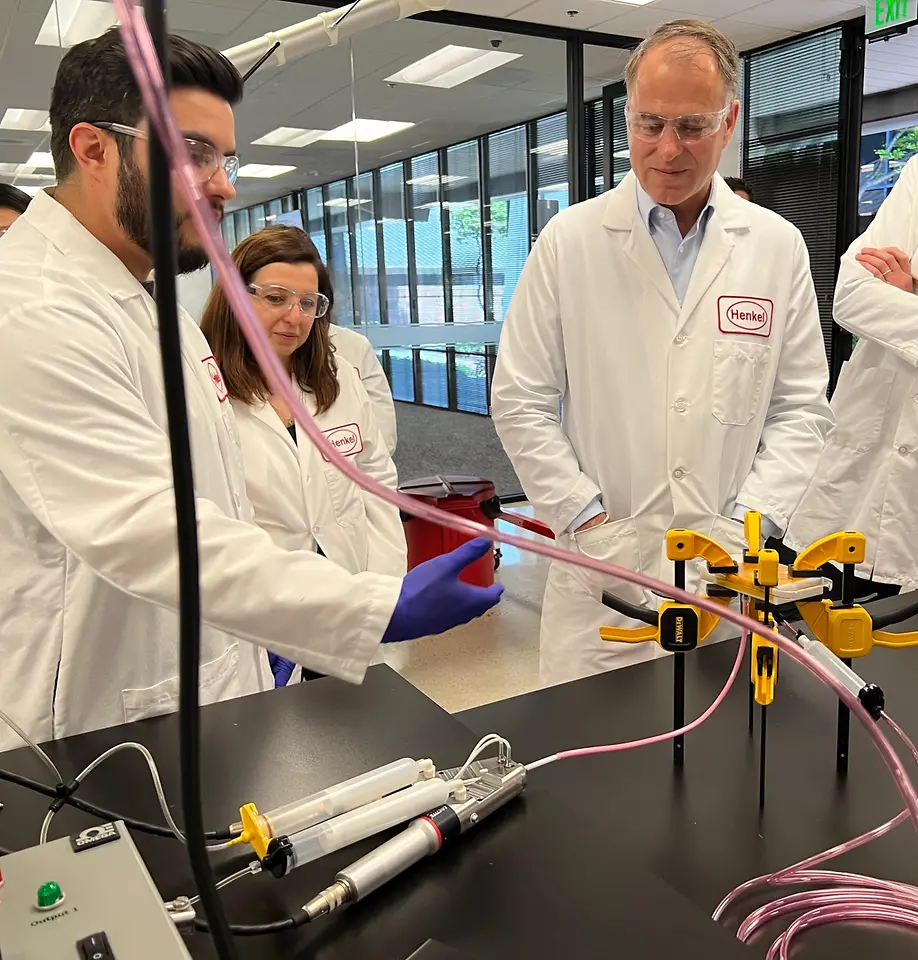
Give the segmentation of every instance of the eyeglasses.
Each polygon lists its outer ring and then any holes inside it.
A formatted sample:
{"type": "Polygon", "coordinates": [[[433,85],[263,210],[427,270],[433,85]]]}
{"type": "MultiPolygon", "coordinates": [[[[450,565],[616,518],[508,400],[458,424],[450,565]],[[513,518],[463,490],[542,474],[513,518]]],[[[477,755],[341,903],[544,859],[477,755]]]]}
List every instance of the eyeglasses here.
{"type": "MultiPolygon", "coordinates": [[[[234,184],[237,178],[240,164],[239,157],[235,155],[220,155],[212,144],[186,137],[186,142],[192,162],[202,183],[210,181],[222,167],[230,184],[234,184]]],[[[112,122],[95,122],[94,126],[110,132],[140,139],[147,139],[147,134],[136,128],[112,122]]]]}
{"type": "Polygon", "coordinates": [[[730,109],[730,105],[715,113],[694,114],[671,118],[662,117],[654,114],[633,111],[629,104],[626,108],[627,128],[635,136],[644,141],[654,143],[660,140],[667,128],[671,127],[679,140],[686,142],[696,142],[711,136],[719,130],[730,109]]]}
{"type": "Polygon", "coordinates": [[[262,301],[268,309],[279,314],[289,313],[297,304],[300,310],[306,317],[319,318],[325,316],[329,308],[329,300],[323,293],[297,293],[284,287],[275,285],[266,286],[249,284],[248,291],[262,301]]]}

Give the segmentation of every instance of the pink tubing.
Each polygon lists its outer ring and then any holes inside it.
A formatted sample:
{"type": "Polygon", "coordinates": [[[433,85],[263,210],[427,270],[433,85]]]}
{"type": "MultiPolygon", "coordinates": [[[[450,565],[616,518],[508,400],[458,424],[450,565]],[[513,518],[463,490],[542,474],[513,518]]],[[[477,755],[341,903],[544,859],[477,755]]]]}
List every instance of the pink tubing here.
{"type": "Polygon", "coordinates": [[[744,632],[741,637],[739,648],[732,670],[721,692],[705,712],[693,721],[679,729],[639,740],[615,744],[573,749],[561,752],[531,763],[526,766],[528,772],[562,759],[598,754],[620,752],[672,740],[678,736],[691,732],[703,724],[721,705],[732,687],[739,673],[748,641],[748,633],[744,632]]]}
{"type": "MultiPolygon", "coordinates": [[[[406,512],[472,537],[482,537],[635,584],[663,596],[709,611],[744,630],[774,642],[788,657],[804,666],[834,692],[864,727],[890,771],[914,824],[918,829],[918,794],[895,750],[858,701],[838,680],[791,640],[748,617],[725,608],[704,596],[697,596],[637,572],[546,543],[527,540],[434,508],[373,481],[329,444],[300,401],[255,316],[239,274],[235,268],[191,164],[186,145],[171,113],[156,53],[142,13],[134,0],[114,0],[126,49],[150,119],[164,143],[178,189],[185,200],[200,237],[249,344],[271,388],[288,403],[298,423],[327,460],[361,488],[406,512]]],[[[876,919],[918,927],[918,914],[884,905],[863,902],[817,907],[796,920],[769,953],[769,960],[787,960],[787,948],[794,935],[812,926],[849,919],[876,919]]],[[[626,749],[627,744],[562,752],[558,758],[626,749]]],[[[632,744],[636,746],[671,738],[672,733],[632,744]]],[[[737,889],[738,894],[770,878],[760,878],[737,889]]],[[[797,875],[784,870],[781,882],[792,882],[797,875]]]]}

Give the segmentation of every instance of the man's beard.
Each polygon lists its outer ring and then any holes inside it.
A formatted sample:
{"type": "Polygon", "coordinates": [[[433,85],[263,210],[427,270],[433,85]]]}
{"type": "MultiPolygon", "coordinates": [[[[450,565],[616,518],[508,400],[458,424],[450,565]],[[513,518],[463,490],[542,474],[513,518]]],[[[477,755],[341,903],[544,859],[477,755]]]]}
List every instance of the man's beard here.
{"type": "MultiPolygon", "coordinates": [[[[121,155],[115,210],[116,220],[131,241],[148,253],[152,254],[149,224],[149,196],[148,185],[141,171],[132,158],[121,155]]],[[[175,228],[177,251],[177,271],[179,275],[193,273],[205,267],[209,262],[206,252],[200,246],[190,246],[182,241],[181,229],[191,216],[186,213],[175,215],[175,228]]]]}

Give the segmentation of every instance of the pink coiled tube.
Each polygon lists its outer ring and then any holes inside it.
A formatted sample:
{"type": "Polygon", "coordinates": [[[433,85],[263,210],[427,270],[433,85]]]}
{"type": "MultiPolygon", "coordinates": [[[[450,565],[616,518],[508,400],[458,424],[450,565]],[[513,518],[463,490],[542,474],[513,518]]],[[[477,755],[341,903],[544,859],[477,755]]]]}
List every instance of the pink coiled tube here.
{"type": "MultiPolygon", "coordinates": [[[[885,736],[863,708],[856,697],[793,641],[752,619],[725,608],[704,596],[697,596],[637,572],[548,544],[523,539],[439,510],[373,481],[329,444],[300,401],[252,311],[246,291],[230,257],[191,164],[186,145],[172,115],[159,64],[143,15],[135,0],[114,0],[127,52],[140,89],[147,114],[163,142],[179,191],[184,197],[202,243],[209,256],[249,344],[272,390],[285,399],[299,424],[328,461],[361,488],[404,511],[472,537],[482,537],[632,583],[656,593],[708,611],[770,641],[828,686],[857,718],[875,744],[890,771],[914,824],[918,829],[918,795],[903,764],[885,736]]],[[[566,756],[578,755],[578,751],[567,751],[566,756]]],[[[876,906],[869,910],[893,910],[876,906]]]]}

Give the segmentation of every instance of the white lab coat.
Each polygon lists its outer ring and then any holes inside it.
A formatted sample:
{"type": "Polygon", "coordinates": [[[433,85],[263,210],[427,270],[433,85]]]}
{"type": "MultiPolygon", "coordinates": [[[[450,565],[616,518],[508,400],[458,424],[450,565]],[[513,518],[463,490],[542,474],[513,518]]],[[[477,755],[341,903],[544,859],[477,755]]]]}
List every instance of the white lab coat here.
{"type": "Polygon", "coordinates": [[[384,371],[368,338],[354,330],[333,323],[328,325],[329,334],[337,356],[344,359],[357,370],[364,387],[373,404],[376,421],[390,455],[394,455],[397,441],[397,431],[396,414],[390,387],[384,371]]]}
{"type": "MultiPolygon", "coordinates": [[[[329,463],[298,426],[296,444],[269,403],[233,401],[242,448],[246,485],[258,525],[270,533],[276,543],[288,550],[314,550],[317,542],[327,557],[353,574],[369,571],[403,578],[407,569],[407,545],[398,509],[364,492],[329,463]]],[[[345,359],[337,358],[340,395],[331,408],[317,415],[313,394],[301,392],[302,400],[326,436],[372,478],[395,490],[398,477],[376,422],[373,405],[356,371],[345,359]]]]}
{"type": "MultiPolygon", "coordinates": [[[[638,211],[633,173],[615,190],[559,213],[548,223],[531,252],[503,327],[492,391],[492,415],[501,440],[537,516],[553,528],[561,546],[672,582],[672,564],[665,560],[663,541],[667,528],[681,525],[712,536],[735,556],[743,550],[743,525],[730,517],[738,503],[762,512],[783,530],[814,469],[831,419],[826,399],[827,367],[806,247],[798,230],[777,215],[734,196],[718,176],[711,215],[684,304],[680,307],[660,257],[638,211]],[[610,521],[572,537],[566,529],[597,494],[610,521]]],[[[652,609],[659,601],[642,590],[565,564],[552,563],[544,596],[541,638],[541,682],[556,683],[660,655],[659,647],[610,644],[599,640],[598,626],[624,622],[598,601],[603,587],[652,609]]]]}
{"type": "MultiPolygon", "coordinates": [[[[34,738],[45,740],[171,711],[177,707],[177,592],[174,501],[154,302],[121,262],[49,195],[40,193],[0,243],[0,650],[0,702],[34,738]]],[[[183,313],[181,333],[197,500],[203,621],[200,700],[206,703],[267,689],[274,683],[263,645],[324,673],[358,682],[376,652],[400,591],[400,579],[367,572],[353,576],[309,551],[285,552],[252,522],[234,418],[220,372],[197,325],[183,313]]],[[[17,746],[15,737],[0,731],[0,747],[17,746]]]]}
{"type": "Polygon", "coordinates": [[[785,541],[798,551],[821,537],[840,530],[853,529],[865,534],[867,547],[865,563],[858,568],[858,575],[915,589],[918,585],[918,297],[883,282],[857,263],[855,256],[865,247],[900,247],[918,266],[918,162],[911,158],[865,233],[853,242],[842,258],[834,302],[835,321],[859,338],[851,359],[844,364],[831,403],[836,420],[812,480],[789,526],[785,541]]]}

